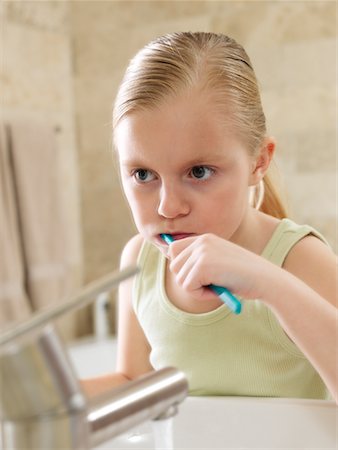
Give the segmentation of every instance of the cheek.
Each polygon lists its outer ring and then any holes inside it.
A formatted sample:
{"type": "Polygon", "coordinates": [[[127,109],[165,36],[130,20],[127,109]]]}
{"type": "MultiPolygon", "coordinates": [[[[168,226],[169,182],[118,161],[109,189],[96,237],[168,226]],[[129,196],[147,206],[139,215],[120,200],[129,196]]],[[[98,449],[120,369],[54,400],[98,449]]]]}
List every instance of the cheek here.
{"type": "Polygon", "coordinates": [[[243,205],[247,202],[248,190],[248,186],[246,182],[240,181],[234,177],[227,177],[227,179],[218,186],[213,192],[206,196],[208,201],[204,201],[207,208],[219,210],[220,212],[224,210],[229,211],[241,209],[243,205]]]}
{"type": "Polygon", "coordinates": [[[137,211],[138,203],[137,198],[134,191],[129,184],[129,183],[122,181],[122,185],[124,194],[127,201],[130,209],[135,219],[135,215],[137,211]]]}
{"type": "Polygon", "coordinates": [[[244,183],[233,182],[222,186],[222,189],[206,198],[200,206],[200,216],[207,230],[214,230],[218,234],[228,238],[235,230],[239,225],[244,215],[248,205],[248,186],[244,183]]]}
{"type": "Polygon", "coordinates": [[[153,209],[151,205],[150,197],[148,196],[142,195],[135,190],[127,186],[124,186],[124,192],[128,202],[131,211],[136,225],[138,227],[147,222],[150,218],[152,214],[153,209]]]}

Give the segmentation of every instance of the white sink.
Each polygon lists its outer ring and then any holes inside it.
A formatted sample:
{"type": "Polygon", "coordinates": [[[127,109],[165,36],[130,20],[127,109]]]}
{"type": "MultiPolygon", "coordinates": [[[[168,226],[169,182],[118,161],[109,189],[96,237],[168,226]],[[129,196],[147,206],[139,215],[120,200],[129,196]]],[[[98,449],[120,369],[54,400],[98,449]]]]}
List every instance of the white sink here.
{"type": "MultiPolygon", "coordinates": [[[[172,430],[173,448],[183,450],[200,449],[273,449],[334,450],[338,449],[338,409],[333,402],[310,400],[283,399],[246,398],[238,397],[189,397],[180,405],[178,414],[172,420],[172,430]]],[[[101,450],[116,449],[167,449],[172,448],[164,442],[165,437],[170,439],[170,422],[166,421],[160,429],[156,423],[157,432],[162,433],[163,441],[159,440],[156,448],[154,441],[153,424],[148,422],[96,448],[101,450]]]]}

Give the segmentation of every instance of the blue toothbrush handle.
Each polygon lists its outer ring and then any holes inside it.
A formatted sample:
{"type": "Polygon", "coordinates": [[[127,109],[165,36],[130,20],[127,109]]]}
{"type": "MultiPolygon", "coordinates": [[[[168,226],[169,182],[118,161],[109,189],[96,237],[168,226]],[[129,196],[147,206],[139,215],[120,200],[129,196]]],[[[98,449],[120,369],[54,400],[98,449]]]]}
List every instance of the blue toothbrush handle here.
{"type": "MultiPolygon", "coordinates": [[[[230,292],[227,288],[211,284],[212,285],[208,285],[208,289],[209,288],[215,292],[219,297],[235,314],[239,314],[241,312],[242,306],[241,302],[230,292]]],[[[169,245],[170,243],[174,242],[174,240],[172,236],[168,234],[161,234],[162,239],[169,245]]]]}
{"type": "Polygon", "coordinates": [[[241,302],[226,288],[224,287],[211,284],[208,287],[215,292],[224,303],[231,309],[233,313],[238,314],[241,312],[242,306],[241,302]]]}

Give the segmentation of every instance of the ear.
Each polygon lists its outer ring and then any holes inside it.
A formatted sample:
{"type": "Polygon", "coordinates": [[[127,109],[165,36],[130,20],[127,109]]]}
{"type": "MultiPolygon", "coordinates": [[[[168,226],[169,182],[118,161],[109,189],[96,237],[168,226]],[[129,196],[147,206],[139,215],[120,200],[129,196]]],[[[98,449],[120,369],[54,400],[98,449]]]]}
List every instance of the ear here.
{"type": "Polygon", "coordinates": [[[258,155],[254,159],[252,165],[252,169],[250,177],[250,185],[255,185],[259,183],[263,178],[269,167],[274,154],[276,143],[274,138],[270,137],[266,137],[263,142],[260,149],[258,155]]]}

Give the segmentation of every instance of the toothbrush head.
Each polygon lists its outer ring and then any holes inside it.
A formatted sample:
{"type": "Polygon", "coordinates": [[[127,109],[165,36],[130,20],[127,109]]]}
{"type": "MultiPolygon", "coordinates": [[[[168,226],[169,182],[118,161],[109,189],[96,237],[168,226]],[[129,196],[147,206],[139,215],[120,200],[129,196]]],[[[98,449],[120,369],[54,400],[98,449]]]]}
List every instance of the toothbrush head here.
{"type": "Polygon", "coordinates": [[[160,234],[161,237],[168,245],[174,241],[173,237],[169,234],[160,234]]]}

